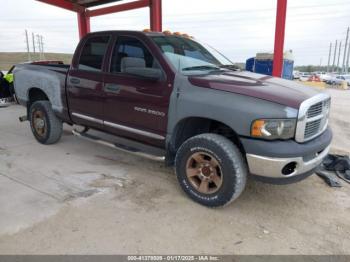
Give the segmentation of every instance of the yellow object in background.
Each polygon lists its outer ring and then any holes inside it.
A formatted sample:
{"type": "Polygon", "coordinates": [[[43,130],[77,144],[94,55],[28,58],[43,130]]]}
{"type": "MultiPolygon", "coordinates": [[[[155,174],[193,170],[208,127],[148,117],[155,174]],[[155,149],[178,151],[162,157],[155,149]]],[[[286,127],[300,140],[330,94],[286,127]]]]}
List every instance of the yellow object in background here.
{"type": "Polygon", "coordinates": [[[341,85],[340,83],[340,88],[345,90],[348,89],[349,89],[348,83],[346,81],[342,81],[341,85]]]}
{"type": "Polygon", "coordinates": [[[299,82],[304,85],[318,88],[323,89],[325,89],[327,87],[326,83],[322,82],[316,82],[306,81],[302,81],[304,82],[299,82]]]}
{"type": "Polygon", "coordinates": [[[4,78],[9,84],[13,83],[13,74],[11,73],[7,74],[4,76],[4,78]]]}

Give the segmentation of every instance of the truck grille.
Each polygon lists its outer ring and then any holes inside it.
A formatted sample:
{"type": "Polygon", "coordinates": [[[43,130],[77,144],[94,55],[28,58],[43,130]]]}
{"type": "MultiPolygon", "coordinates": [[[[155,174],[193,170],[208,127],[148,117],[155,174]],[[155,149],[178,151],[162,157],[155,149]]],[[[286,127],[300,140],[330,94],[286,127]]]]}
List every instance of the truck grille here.
{"type": "Polygon", "coordinates": [[[308,122],[307,121],[305,131],[304,135],[304,138],[307,139],[311,137],[317,133],[320,129],[321,123],[321,119],[319,119],[314,121],[308,122]]]}
{"type": "Polygon", "coordinates": [[[315,101],[306,101],[306,103],[303,103],[300,109],[298,123],[297,127],[296,140],[298,142],[304,142],[312,139],[320,134],[325,130],[327,126],[331,100],[329,96],[324,94],[318,99],[316,98],[311,100],[317,100],[315,101]]]}
{"type": "Polygon", "coordinates": [[[310,118],[314,117],[322,113],[323,106],[323,102],[320,102],[310,107],[307,113],[307,117],[310,118]]]}

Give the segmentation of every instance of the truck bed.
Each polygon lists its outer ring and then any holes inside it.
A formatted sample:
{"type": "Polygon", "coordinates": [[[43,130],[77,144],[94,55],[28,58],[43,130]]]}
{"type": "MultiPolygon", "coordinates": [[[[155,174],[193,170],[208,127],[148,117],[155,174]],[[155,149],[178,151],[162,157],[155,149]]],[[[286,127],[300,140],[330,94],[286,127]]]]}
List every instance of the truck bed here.
{"type": "Polygon", "coordinates": [[[69,119],[67,112],[67,103],[65,93],[66,78],[70,67],[70,65],[53,63],[54,64],[47,63],[43,64],[24,64],[16,65],[14,72],[14,87],[17,98],[20,104],[26,106],[31,93],[38,89],[44,92],[48,97],[52,105],[53,110],[64,119],[69,119]]]}

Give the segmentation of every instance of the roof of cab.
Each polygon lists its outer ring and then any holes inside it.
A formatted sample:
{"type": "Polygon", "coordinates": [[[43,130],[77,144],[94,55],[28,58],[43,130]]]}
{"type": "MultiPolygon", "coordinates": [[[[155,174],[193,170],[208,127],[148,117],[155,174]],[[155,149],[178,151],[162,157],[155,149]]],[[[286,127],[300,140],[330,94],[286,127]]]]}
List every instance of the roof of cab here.
{"type": "Polygon", "coordinates": [[[109,30],[107,31],[97,31],[88,33],[87,35],[102,34],[108,34],[121,33],[125,33],[142,34],[148,36],[163,36],[167,35],[162,32],[147,32],[135,30],[109,30]]]}

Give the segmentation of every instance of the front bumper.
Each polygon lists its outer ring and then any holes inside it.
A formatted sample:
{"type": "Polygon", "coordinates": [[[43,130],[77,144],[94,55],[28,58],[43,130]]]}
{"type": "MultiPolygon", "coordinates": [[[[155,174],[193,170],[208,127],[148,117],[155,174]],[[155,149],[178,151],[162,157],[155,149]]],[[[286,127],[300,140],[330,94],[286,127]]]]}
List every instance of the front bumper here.
{"type": "Polygon", "coordinates": [[[282,158],[275,158],[267,157],[251,154],[246,155],[249,167],[250,173],[266,177],[277,178],[286,178],[301,175],[317,167],[321,164],[323,160],[327,155],[331,146],[329,146],[322,151],[315,153],[315,157],[309,160],[305,159],[304,157],[282,158]],[[283,174],[282,171],[285,166],[290,163],[295,163],[294,171],[289,174],[283,174]]]}
{"type": "Polygon", "coordinates": [[[332,135],[332,131],[328,128],[324,133],[309,142],[300,144],[294,141],[264,141],[245,138],[241,140],[246,151],[246,156],[250,173],[264,181],[272,183],[282,183],[278,180],[285,180],[286,183],[295,182],[313,173],[313,172],[322,162],[329,152],[332,135]],[[293,168],[286,168],[287,165],[293,168]]]}

